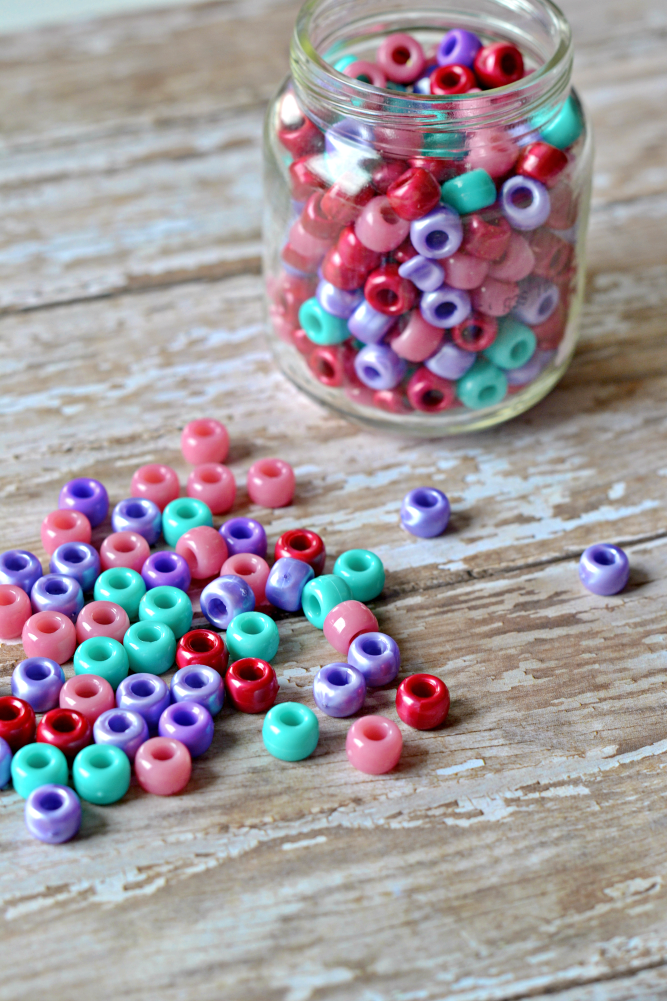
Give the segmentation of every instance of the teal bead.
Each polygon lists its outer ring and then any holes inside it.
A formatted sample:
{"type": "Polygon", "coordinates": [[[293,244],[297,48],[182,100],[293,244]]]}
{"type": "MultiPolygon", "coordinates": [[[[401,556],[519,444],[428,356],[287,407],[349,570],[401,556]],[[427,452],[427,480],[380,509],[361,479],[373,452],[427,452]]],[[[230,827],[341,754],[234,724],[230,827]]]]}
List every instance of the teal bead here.
{"type": "Polygon", "coordinates": [[[385,580],[385,572],[382,562],[378,556],[371,551],[360,549],[354,549],[345,552],[338,557],[333,568],[333,574],[341,578],[349,585],[353,599],[365,603],[374,599],[381,593],[385,580]]]}
{"type": "Polygon", "coordinates": [[[399,92],[406,92],[408,88],[404,85],[393,81],[387,81],[386,88],[387,90],[399,92]]]}
{"type": "Polygon", "coordinates": [[[73,779],[75,790],[81,798],[87,801],[103,805],[114,803],[123,797],[129,788],[131,769],[129,759],[124,751],[112,745],[92,744],[82,749],[73,761],[73,779]]]}
{"type": "Polygon", "coordinates": [[[351,54],[343,56],[334,63],[334,68],[338,73],[343,73],[346,68],[356,61],[357,61],[357,57],[351,54]]]}
{"type": "Polygon", "coordinates": [[[136,621],[138,615],[139,603],[146,591],[146,585],[140,574],[133,570],[128,568],[117,567],[104,571],[97,579],[94,586],[94,600],[104,600],[113,602],[123,608],[127,613],[130,621],[136,621]]]}
{"type": "Polygon", "coordinates": [[[495,405],[505,398],[507,390],[507,380],[502,371],[486,359],[478,358],[470,369],[457,383],[457,396],[466,407],[476,410],[495,405]]]}
{"type": "Polygon", "coordinates": [[[315,714],[309,707],[293,702],[285,702],[273,706],[266,715],[262,730],[262,735],[265,747],[272,756],[285,761],[299,761],[311,755],[317,746],[319,735],[319,724],[315,714]]]}
{"type": "Polygon", "coordinates": [[[330,610],[341,602],[352,599],[352,592],[349,584],[342,577],[335,574],[322,575],[308,582],[302,591],[302,608],[307,619],[318,629],[323,629],[325,619],[330,610]]]}
{"type": "Polygon", "coordinates": [[[60,749],[52,745],[44,743],[31,743],[23,746],[14,754],[11,764],[11,775],[14,788],[17,794],[25,800],[35,789],[48,784],[67,785],[68,779],[68,766],[66,757],[60,749]]]}
{"type": "Polygon", "coordinates": [[[177,498],[165,507],[162,516],[162,535],[169,546],[175,547],[181,536],[191,529],[196,527],[207,526],[212,527],[213,521],[211,509],[203,502],[194,498],[177,498]]]}
{"type": "Polygon", "coordinates": [[[563,150],[573,144],[580,135],[583,129],[583,119],[579,103],[571,93],[554,119],[545,126],[539,128],[542,139],[551,145],[563,150]]]}
{"type": "Polygon", "coordinates": [[[99,636],[85,640],[75,651],[73,662],[76,675],[87,674],[93,674],[106,679],[115,691],[118,685],[129,674],[129,660],[124,645],[110,637],[99,636]]]}
{"type": "Polygon", "coordinates": [[[186,593],[181,589],[171,586],[164,585],[153,588],[146,592],[139,605],[139,621],[161,622],[170,627],[177,640],[191,629],[193,614],[192,602],[186,593]]]}
{"type": "Polygon", "coordinates": [[[442,186],[441,190],[443,202],[456,210],[460,215],[478,211],[493,204],[496,199],[496,188],[493,180],[487,172],[480,168],[463,174],[446,181],[442,186]]]}
{"type": "Polygon", "coordinates": [[[230,662],[246,658],[256,658],[269,662],[274,658],[278,650],[279,642],[279,633],[275,622],[267,615],[254,611],[240,613],[233,618],[228,627],[225,638],[230,662]]]}
{"type": "MultiPolygon", "coordinates": [[[[466,156],[466,138],[465,133],[459,132],[445,133],[431,132],[422,136],[422,155],[443,158],[451,160],[460,160],[466,156]]],[[[448,120],[449,116],[447,112],[442,113],[434,112],[434,117],[444,122],[448,120]]]]}
{"type": "Polygon", "coordinates": [[[323,309],[317,298],[313,297],[305,301],[299,309],[299,322],[301,327],[312,342],[318,345],[331,345],[341,343],[351,335],[346,320],[332,315],[323,309]]]}
{"type": "Polygon", "coordinates": [[[499,321],[496,339],[483,353],[488,360],[501,369],[511,369],[520,367],[526,364],[534,354],[537,342],[534,332],[526,325],[506,315],[499,321]]]}
{"type": "Polygon", "coordinates": [[[173,631],[164,623],[156,621],[146,622],[136,622],[125,634],[123,644],[128,657],[130,668],[136,673],[148,673],[158,675],[162,674],[174,664],[176,649],[176,641],[173,631]]]}

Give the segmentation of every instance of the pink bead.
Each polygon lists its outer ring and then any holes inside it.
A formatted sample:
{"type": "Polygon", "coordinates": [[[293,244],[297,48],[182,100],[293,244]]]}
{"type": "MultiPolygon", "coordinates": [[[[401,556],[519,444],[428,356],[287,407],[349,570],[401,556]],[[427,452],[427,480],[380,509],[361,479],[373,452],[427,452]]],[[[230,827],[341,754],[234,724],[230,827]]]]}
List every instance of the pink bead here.
{"type": "Polygon", "coordinates": [[[100,548],[100,563],[103,571],[114,567],[124,567],[140,572],[146,560],[150,554],[150,548],[145,538],[137,533],[130,531],[111,533],[104,541],[100,548]]]}
{"type": "Polygon", "coordinates": [[[81,674],[68,679],[60,690],[59,701],[60,708],[72,710],[80,713],[87,718],[92,726],[103,712],[116,707],[115,695],[113,689],[107,680],[94,674],[81,674]]]}
{"type": "Polygon", "coordinates": [[[459,252],[440,262],[445,271],[445,284],[455,288],[469,290],[477,288],[481,285],[488,272],[489,264],[486,260],[463,253],[459,252]]]}
{"type": "Polygon", "coordinates": [[[162,510],[173,500],[177,499],[180,494],[180,486],[176,472],[170,467],[160,464],[148,464],[136,470],[132,477],[130,492],[130,496],[145,498],[151,500],[162,510]]]}
{"type": "Polygon", "coordinates": [[[299,219],[290,227],[289,238],[289,242],[296,252],[307,258],[321,261],[334,243],[334,239],[324,239],[316,236],[308,232],[299,219]]]}
{"type": "Polygon", "coordinates": [[[369,608],[360,601],[352,600],[347,600],[338,604],[329,612],[324,621],[323,631],[326,639],[338,652],[346,656],[348,652],[350,645],[356,637],[364,633],[378,631],[378,623],[376,618],[369,608]]]}
{"type": "Polygon", "coordinates": [[[387,196],[383,195],[371,199],[362,210],[355,224],[355,233],[361,243],[366,247],[378,253],[387,253],[397,248],[406,238],[410,231],[410,222],[399,217],[393,209],[387,196]]]}
{"type": "Polygon", "coordinates": [[[295,484],[295,477],[292,467],[286,462],[280,459],[273,458],[259,459],[249,468],[247,476],[247,488],[249,496],[253,503],[269,508],[278,508],[290,505],[294,496],[295,484]]]}
{"type": "Polygon", "coordinates": [[[54,660],[60,664],[67,662],[73,655],[76,645],[76,632],[74,624],[67,616],[58,612],[43,611],[30,616],[24,624],[22,632],[22,641],[26,657],[44,657],[54,660]]]}
{"type": "Polygon", "coordinates": [[[20,638],[25,624],[31,616],[32,612],[30,600],[25,591],[16,585],[0,585],[0,640],[11,640],[20,638]]]}
{"type": "Polygon", "coordinates": [[[505,281],[517,282],[528,276],[532,272],[535,262],[535,257],[530,245],[524,236],[512,230],[508,246],[500,261],[492,262],[488,271],[489,277],[505,281]]]}
{"type": "Polygon", "coordinates": [[[98,600],[85,605],[77,617],[76,628],[76,638],[78,645],[88,639],[95,637],[108,637],[122,643],[124,636],[130,625],[130,621],[126,611],[121,607],[113,602],[98,600]]]}
{"type": "Polygon", "coordinates": [[[77,542],[90,543],[92,530],[89,520],[83,513],[73,510],[58,510],[50,512],[44,519],[41,528],[41,540],[44,548],[50,556],[59,546],[66,543],[77,542]]]}
{"type": "Polygon", "coordinates": [[[189,475],[186,488],[187,496],[203,501],[210,509],[213,515],[227,513],[233,506],[236,494],[236,484],[233,474],[226,466],[216,463],[207,463],[196,467],[189,475]]]}
{"type": "Polygon", "coordinates": [[[198,465],[206,463],[222,463],[226,459],[229,449],[229,437],[226,427],[218,421],[213,419],[202,419],[191,422],[184,427],[181,436],[181,448],[183,456],[186,462],[192,465],[198,465]]]}
{"type": "Polygon", "coordinates": [[[367,78],[368,82],[375,87],[382,89],[386,87],[387,80],[384,72],[377,64],[364,60],[356,60],[343,70],[343,74],[354,79],[367,78]]]}
{"type": "Polygon", "coordinates": [[[399,761],[402,749],[402,735],[397,725],[392,721],[380,715],[369,715],[356,720],[348,731],[346,739],[346,752],[351,765],[361,772],[368,774],[383,774],[390,771],[399,761]]]}
{"type": "Polygon", "coordinates": [[[200,526],[189,530],[179,539],[176,545],[176,553],[183,557],[187,562],[192,578],[196,580],[202,580],[220,575],[222,565],[227,557],[227,546],[225,540],[216,529],[209,526],[200,526]]]}
{"type": "Polygon", "coordinates": [[[404,329],[388,342],[395,353],[410,362],[420,362],[430,357],[437,349],[443,337],[442,329],[434,327],[425,320],[419,310],[415,310],[411,315],[404,329]]]}
{"type": "Polygon", "coordinates": [[[237,575],[243,578],[255,595],[256,610],[259,610],[259,606],[266,602],[265,588],[270,569],[268,563],[262,558],[252,553],[238,553],[228,558],[222,565],[220,575],[237,575]]]}
{"type": "Polygon", "coordinates": [[[468,139],[469,149],[466,165],[468,170],[483,169],[493,178],[501,177],[508,173],[518,158],[519,154],[519,148],[512,138],[501,129],[489,129],[472,133],[468,139]]]}
{"type": "Polygon", "coordinates": [[[378,64],[389,80],[404,84],[412,83],[421,76],[426,61],[422,47],[418,41],[411,36],[404,33],[395,33],[386,38],[379,47],[376,56],[378,64]]]}
{"type": "Polygon", "coordinates": [[[182,791],[188,783],[191,773],[191,756],[187,748],[182,742],[172,738],[162,737],[154,737],[142,744],[136,754],[134,764],[135,774],[140,785],[146,792],[156,795],[169,796],[182,791]]]}
{"type": "Polygon", "coordinates": [[[487,278],[482,286],[472,292],[471,299],[473,309],[491,316],[504,316],[512,310],[519,297],[519,288],[517,284],[504,282],[491,278],[487,278]]]}

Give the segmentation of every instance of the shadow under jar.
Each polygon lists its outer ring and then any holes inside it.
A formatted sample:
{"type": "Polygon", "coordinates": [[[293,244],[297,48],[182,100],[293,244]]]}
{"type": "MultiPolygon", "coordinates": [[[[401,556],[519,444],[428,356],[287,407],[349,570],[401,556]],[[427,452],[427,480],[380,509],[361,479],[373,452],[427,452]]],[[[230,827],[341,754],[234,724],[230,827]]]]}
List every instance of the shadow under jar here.
{"type": "MultiPolygon", "coordinates": [[[[565,371],[574,351],[584,275],[584,250],[592,171],[592,142],[579,99],[571,86],[572,50],[570,25],[550,0],[470,0],[463,11],[451,0],[415,4],[406,0],[311,0],[299,13],[291,48],[291,71],[268,110],[265,132],[265,271],[271,348],[283,372],[305,393],[350,420],[380,429],[423,436],[445,435],[488,427],[522,413],[546,395],[565,371]],[[444,57],[443,36],[454,29],[473,32],[485,48],[501,42],[519,49],[520,79],[494,88],[478,69],[474,88],[464,93],[439,93],[431,75],[444,57]],[[378,87],[377,62],[395,34],[404,33],[421,45],[425,63],[417,80],[378,87]]],[[[399,65],[415,55],[398,44],[392,57],[399,65]]],[[[441,68],[438,79],[474,77],[473,70],[451,74],[441,68]]]]}

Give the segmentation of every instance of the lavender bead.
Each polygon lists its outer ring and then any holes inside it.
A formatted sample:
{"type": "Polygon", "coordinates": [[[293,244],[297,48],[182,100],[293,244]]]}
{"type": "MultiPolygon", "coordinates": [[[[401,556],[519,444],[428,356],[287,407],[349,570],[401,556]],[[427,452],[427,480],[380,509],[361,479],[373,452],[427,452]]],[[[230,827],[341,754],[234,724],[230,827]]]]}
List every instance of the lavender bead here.
{"type": "Polygon", "coordinates": [[[622,549],[611,544],[597,544],[587,548],[582,554],[579,565],[579,577],[584,586],[594,594],[607,596],[619,593],[627,584],[629,577],[630,570],[628,557],[622,549]]]}
{"type": "Polygon", "coordinates": [[[88,519],[93,528],[105,520],[108,512],[109,501],[106,489],[102,483],[92,478],[79,478],[70,481],[64,485],[60,491],[58,505],[59,509],[76,510],[84,514],[88,519]]]}
{"type": "Polygon", "coordinates": [[[78,581],[84,593],[92,590],[101,570],[99,553],[93,546],[80,542],[71,542],[59,546],[51,556],[50,569],[52,573],[67,575],[78,581]]]}
{"type": "Polygon", "coordinates": [[[537,228],[545,223],[551,210],[549,193],[544,185],[530,178],[519,175],[514,175],[503,184],[500,195],[500,204],[501,210],[512,226],[516,229],[524,231],[532,230],[537,228]]]}
{"type": "Polygon", "coordinates": [[[471,309],[470,296],[464,290],[452,288],[445,285],[436,291],[422,294],[420,309],[425,320],[434,326],[442,328],[451,328],[461,323],[470,315],[471,309]]]}
{"type": "Polygon", "coordinates": [[[421,256],[431,259],[439,259],[451,256],[459,249],[463,238],[463,228],[459,214],[450,207],[441,205],[419,219],[412,222],[410,229],[411,240],[414,247],[421,256]]]}
{"type": "Polygon", "coordinates": [[[253,611],[255,607],[255,597],[253,591],[242,577],[235,575],[224,575],[208,583],[202,592],[200,598],[201,611],[210,623],[221,629],[226,629],[234,617],[242,612],[253,611]]]}
{"type": "Polygon", "coordinates": [[[129,676],[121,681],[116,691],[116,702],[119,709],[127,710],[137,713],[142,716],[148,725],[149,731],[154,732],[157,728],[160,717],[170,702],[170,694],[168,686],[162,678],[148,673],[138,673],[129,676]]]}
{"type": "Polygon", "coordinates": [[[65,675],[61,666],[53,660],[43,657],[30,657],[20,662],[13,671],[11,683],[11,689],[14,696],[22,699],[30,704],[35,712],[43,713],[58,706],[60,690],[65,682],[65,675]]]}
{"type": "Polygon", "coordinates": [[[162,515],[160,509],[154,502],[144,498],[127,498],[119,502],[113,510],[111,520],[113,532],[132,531],[140,535],[152,546],[158,541],[161,535],[162,515]]]}
{"type": "Polygon", "coordinates": [[[393,638],[380,632],[370,632],[357,637],[350,646],[348,652],[348,663],[360,671],[364,678],[368,687],[378,687],[391,683],[397,677],[400,667],[400,652],[397,644],[393,638]]]}
{"type": "Polygon", "coordinates": [[[93,738],[95,743],[109,745],[117,747],[124,751],[132,762],[139,748],[150,736],[147,722],[138,712],[125,709],[116,708],[105,711],[98,717],[93,726],[93,738]]]}
{"type": "Polygon", "coordinates": [[[265,529],[259,522],[250,518],[238,517],[226,521],[218,530],[226,542],[229,556],[235,555],[239,553],[252,553],[264,558],[267,551],[267,541],[265,529]]]}
{"type": "Polygon", "coordinates": [[[197,702],[191,701],[183,701],[171,705],[164,710],[159,721],[158,732],[160,736],[180,740],[188,749],[192,758],[198,757],[208,749],[212,742],[214,731],[213,719],[207,708],[197,702]]]}
{"type": "Polygon", "coordinates": [[[539,324],[547,320],[557,307],[560,294],[557,286],[546,279],[534,275],[530,276],[519,283],[520,294],[516,304],[512,312],[512,316],[529,326],[539,324]]]}
{"type": "Polygon", "coordinates": [[[76,793],[68,787],[54,784],[46,784],[32,791],[25,802],[25,824],[30,835],[36,839],[49,844],[61,844],[71,839],[78,833],[81,822],[81,803],[76,793]]]}
{"type": "Polygon", "coordinates": [[[450,506],[447,496],[436,488],[428,487],[420,487],[409,492],[403,500],[400,514],[402,526],[413,535],[423,538],[429,538],[437,536],[443,533],[447,525],[450,514],[450,506]]]}
{"type": "Polygon", "coordinates": [[[354,362],[355,371],[360,381],[373,390],[383,390],[395,388],[401,381],[407,370],[407,363],[394,352],[390,347],[380,344],[370,344],[361,349],[356,356],[354,362]]]}
{"type": "Polygon", "coordinates": [[[220,674],[214,669],[205,665],[193,665],[182,668],[176,672],[171,681],[171,698],[174,703],[185,702],[195,702],[205,707],[212,716],[218,715],[224,703],[224,682],[220,674]]]}
{"type": "Polygon", "coordinates": [[[33,587],[30,595],[32,608],[35,613],[43,611],[53,611],[62,613],[75,622],[78,615],[84,604],[83,592],[79,583],[74,578],[61,574],[49,574],[40,578],[33,587]]]}
{"type": "Polygon", "coordinates": [[[534,380],[547,366],[555,355],[556,351],[541,351],[537,350],[533,356],[525,365],[504,371],[509,386],[521,386],[526,385],[534,380]]]}
{"type": "Polygon", "coordinates": [[[377,311],[364,299],[348,320],[348,328],[354,337],[366,344],[379,343],[395,322],[395,318],[384,314],[377,311]]]}
{"type": "Polygon", "coordinates": [[[442,66],[456,64],[472,68],[476,54],[482,46],[480,39],[473,33],[463,29],[455,29],[447,32],[439,44],[436,53],[438,64],[442,66]]]}
{"type": "Polygon", "coordinates": [[[0,556],[0,584],[20,586],[29,596],[35,583],[43,574],[41,563],[35,555],[30,552],[16,549],[4,552],[0,556]]]}
{"type": "Polygon", "coordinates": [[[315,577],[313,568],[304,561],[288,557],[282,557],[276,561],[269,573],[266,583],[265,592],[267,600],[276,607],[286,611],[299,611],[301,607],[301,599],[304,586],[315,577]]]}
{"type": "Polygon", "coordinates": [[[363,300],[363,293],[360,289],[352,292],[339,289],[331,283],[322,279],[317,286],[316,297],[319,303],[325,311],[334,316],[344,319],[348,319],[363,300]]]}
{"type": "Polygon", "coordinates": [[[399,268],[399,275],[403,278],[409,279],[422,291],[427,292],[434,291],[442,285],[444,280],[444,269],[434,261],[420,255],[416,255],[405,262],[399,268]]]}
{"type": "Polygon", "coordinates": [[[366,692],[366,682],[361,671],[347,663],[336,662],[323,667],[318,671],[313,684],[313,695],[316,704],[321,711],[330,716],[337,717],[347,717],[358,711],[363,704],[366,692]]]}
{"type": "Polygon", "coordinates": [[[11,778],[11,770],[12,752],[10,746],[5,739],[0,738],[0,788],[4,788],[9,782],[11,778]]]}
{"type": "Polygon", "coordinates": [[[338,163],[338,170],[342,167],[353,167],[365,161],[374,161],[378,159],[378,154],[373,145],[373,129],[369,126],[350,118],[343,118],[328,129],[325,133],[325,151],[328,156],[335,158],[338,163]]]}
{"type": "Polygon", "coordinates": [[[186,592],[191,582],[191,574],[186,560],[177,553],[169,551],[160,551],[150,555],[143,565],[141,574],[148,590],[161,586],[173,586],[186,592]]]}
{"type": "Polygon", "coordinates": [[[456,381],[462,377],[474,363],[477,356],[475,352],[466,351],[451,342],[446,342],[441,348],[424,363],[427,368],[439,377],[456,381]]]}

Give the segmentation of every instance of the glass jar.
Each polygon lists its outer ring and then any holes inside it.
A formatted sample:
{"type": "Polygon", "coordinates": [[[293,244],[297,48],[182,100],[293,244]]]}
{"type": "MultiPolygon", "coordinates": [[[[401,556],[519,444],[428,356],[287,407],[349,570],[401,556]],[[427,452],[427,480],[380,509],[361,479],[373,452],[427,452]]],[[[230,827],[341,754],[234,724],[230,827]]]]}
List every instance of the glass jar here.
{"type": "MultiPolygon", "coordinates": [[[[572,51],[570,25],[550,0],[468,0],[464,9],[452,0],[426,0],[416,6],[408,0],[310,0],[299,13],[291,48],[291,72],[268,109],[265,136],[265,270],[271,347],[282,370],[302,391],[350,420],[381,429],[422,436],[445,435],[489,427],[529,409],[557,383],[573,355],[584,280],[584,251],[592,172],[592,143],[579,99],[571,87],[572,51]],[[418,40],[429,65],[445,33],[454,28],[474,32],[484,44],[510,42],[522,53],[526,75],[506,86],[454,95],[416,93],[423,84],[378,86],[376,58],[380,44],[398,32],[418,40]],[[347,67],[354,57],[367,65],[347,67]]],[[[397,60],[409,61],[410,53],[399,46],[397,60]]]]}

